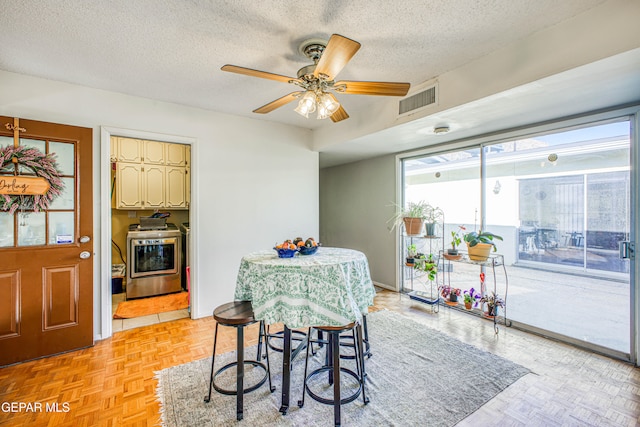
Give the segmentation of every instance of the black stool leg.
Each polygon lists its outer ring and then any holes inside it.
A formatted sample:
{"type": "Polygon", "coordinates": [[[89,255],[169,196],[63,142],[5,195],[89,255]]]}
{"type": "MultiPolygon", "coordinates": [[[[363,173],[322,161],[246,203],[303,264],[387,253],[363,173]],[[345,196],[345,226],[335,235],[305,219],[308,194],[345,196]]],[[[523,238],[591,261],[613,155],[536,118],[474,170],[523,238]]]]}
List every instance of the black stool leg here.
{"type": "Polygon", "coordinates": [[[334,422],[335,426],[340,426],[341,414],[341,405],[340,382],[340,360],[339,337],[339,332],[335,333],[331,332],[330,336],[332,340],[331,346],[332,348],[333,364],[332,369],[333,367],[334,407],[334,422]]]}
{"type": "MultiPolygon", "coordinates": [[[[267,363],[267,369],[269,386],[270,392],[274,392],[276,388],[272,385],[270,369],[270,364],[268,348],[268,343],[266,340],[266,326],[263,320],[260,323],[260,330],[263,330],[265,334],[265,352],[267,363]]],[[[259,356],[257,360],[261,360],[259,358],[259,356]]],[[[261,345],[260,342],[259,345],[261,345]]]]}
{"type": "Polygon", "coordinates": [[[213,384],[214,369],[215,355],[217,338],[218,328],[218,323],[216,322],[214,337],[213,349],[212,358],[211,371],[210,378],[209,391],[208,395],[204,399],[205,402],[210,402],[213,384]]]}
{"type": "Polygon", "coordinates": [[[364,338],[363,338],[365,349],[364,356],[368,356],[366,357],[369,358],[373,355],[372,354],[370,350],[370,346],[368,333],[367,322],[367,316],[363,314],[363,320],[364,338]]]}
{"type": "Polygon", "coordinates": [[[305,395],[306,394],[307,378],[308,367],[309,355],[309,348],[311,345],[311,341],[310,339],[312,330],[313,329],[309,328],[307,336],[307,344],[305,362],[304,376],[303,389],[303,394],[302,399],[298,401],[298,405],[301,409],[304,405],[305,395]]]}
{"type": "Polygon", "coordinates": [[[360,377],[362,390],[363,402],[365,405],[369,403],[369,399],[366,397],[365,386],[365,381],[366,375],[364,359],[365,354],[363,347],[363,333],[361,325],[357,324],[355,333],[354,342],[355,342],[357,336],[357,349],[356,354],[359,355],[359,361],[356,362],[360,364],[359,365],[360,377]]]}
{"type": "MultiPolygon", "coordinates": [[[[260,321],[259,326],[259,333],[257,349],[256,361],[260,361],[262,357],[262,341],[263,335],[264,335],[266,334],[266,330],[264,326],[264,321],[260,321]]],[[[266,340],[266,336],[265,336],[265,340],[266,340]]]]}
{"type": "Polygon", "coordinates": [[[243,419],[243,407],[244,385],[244,328],[245,327],[241,326],[237,328],[237,394],[236,392],[237,400],[237,420],[239,421],[243,419]]]}

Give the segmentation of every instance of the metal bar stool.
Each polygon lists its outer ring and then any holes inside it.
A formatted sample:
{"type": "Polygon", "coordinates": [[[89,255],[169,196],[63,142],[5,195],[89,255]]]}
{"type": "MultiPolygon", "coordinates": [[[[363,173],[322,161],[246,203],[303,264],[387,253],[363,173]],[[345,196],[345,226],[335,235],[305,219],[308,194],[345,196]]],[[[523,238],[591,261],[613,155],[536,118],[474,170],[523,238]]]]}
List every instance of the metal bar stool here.
{"type": "Polygon", "coordinates": [[[307,335],[307,343],[304,378],[303,393],[302,399],[298,401],[298,407],[303,408],[306,394],[320,403],[334,405],[334,426],[341,426],[341,405],[352,402],[362,394],[364,405],[369,403],[365,390],[363,337],[361,325],[354,322],[347,325],[334,327],[328,326],[312,327],[319,332],[328,333],[326,364],[308,374],[309,350],[312,345],[311,340],[311,327],[307,335]],[[340,340],[341,334],[351,330],[355,351],[356,372],[340,365],[340,340]],[[307,383],[310,379],[325,372],[329,372],[329,384],[333,384],[333,399],[327,399],[313,392],[307,383]],[[359,387],[350,395],[341,399],[341,390],[340,377],[341,373],[349,375],[357,381],[359,387]]]}
{"type": "MultiPolygon", "coordinates": [[[[243,395],[257,389],[268,379],[270,392],[274,392],[275,388],[271,382],[268,347],[265,349],[267,364],[260,362],[260,356],[255,360],[244,360],[244,327],[256,323],[250,301],[236,301],[218,306],[214,311],[213,316],[216,321],[208,397],[203,398],[205,402],[210,402],[212,389],[224,395],[237,395],[237,420],[243,420],[243,395]],[[219,325],[233,327],[237,329],[237,360],[226,365],[214,371],[216,345],[219,325]],[[219,374],[236,365],[236,387],[233,391],[217,386],[215,379],[219,374]],[[265,376],[255,385],[245,388],[244,384],[245,368],[246,364],[265,370],[265,376]]],[[[260,338],[266,334],[264,321],[260,321],[259,330],[260,338]]],[[[261,347],[261,338],[258,346],[261,347]]]]}
{"type": "MultiPolygon", "coordinates": [[[[364,351],[363,356],[368,359],[373,355],[370,350],[370,345],[368,333],[367,322],[367,316],[363,314],[363,321],[362,326],[364,334],[363,339],[364,351]]],[[[346,359],[355,359],[355,354],[350,355],[348,354],[341,354],[341,358],[346,359]]],[[[341,341],[340,345],[346,347],[354,347],[354,344],[351,342],[345,342],[341,341]]],[[[344,335],[340,338],[350,340],[352,339],[352,335],[344,335]]],[[[323,339],[320,335],[318,339],[323,339]]],[[[366,371],[365,376],[366,378],[366,371]]]]}

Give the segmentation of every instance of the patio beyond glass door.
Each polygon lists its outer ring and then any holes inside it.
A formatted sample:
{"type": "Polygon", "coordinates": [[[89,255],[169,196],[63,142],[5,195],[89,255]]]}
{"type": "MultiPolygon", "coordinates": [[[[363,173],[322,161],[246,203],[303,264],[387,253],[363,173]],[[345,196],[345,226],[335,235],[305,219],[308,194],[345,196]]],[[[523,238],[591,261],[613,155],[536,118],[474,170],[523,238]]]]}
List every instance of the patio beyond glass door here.
{"type": "MultiPolygon", "coordinates": [[[[451,232],[462,226],[469,230],[481,228],[502,236],[504,240],[497,242],[498,253],[504,256],[508,278],[507,312],[510,320],[522,327],[622,357],[630,354],[630,260],[620,258],[619,242],[629,241],[631,233],[630,121],[622,120],[590,125],[507,141],[484,144],[479,147],[403,160],[405,201],[425,200],[445,211],[445,247],[449,242],[451,232]]],[[[461,280],[463,290],[477,285],[479,269],[453,265],[452,277],[461,280]]]]}
{"type": "Polygon", "coordinates": [[[602,347],[626,354],[630,352],[630,260],[620,258],[619,244],[630,237],[630,127],[628,121],[596,125],[485,146],[486,225],[490,228],[501,228],[507,235],[499,250],[514,255],[510,278],[509,314],[514,321],[557,334],[593,347],[602,347]]]}

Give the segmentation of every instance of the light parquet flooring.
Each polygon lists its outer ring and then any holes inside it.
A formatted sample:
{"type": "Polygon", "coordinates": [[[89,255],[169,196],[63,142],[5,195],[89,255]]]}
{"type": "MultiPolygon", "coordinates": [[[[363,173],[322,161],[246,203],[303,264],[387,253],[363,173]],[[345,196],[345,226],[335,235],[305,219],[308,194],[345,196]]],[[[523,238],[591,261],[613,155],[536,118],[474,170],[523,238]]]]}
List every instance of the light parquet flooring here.
{"type": "MultiPolygon", "coordinates": [[[[15,426],[149,426],[160,424],[159,405],[155,397],[157,383],[153,372],[169,367],[210,356],[215,322],[210,317],[196,320],[183,319],[115,333],[113,337],[99,342],[94,347],[0,369],[0,425],[15,426]],[[33,411],[12,412],[8,404],[32,404],[33,411]],[[58,412],[46,411],[47,404],[58,403],[58,412]],[[38,402],[43,406],[40,411],[35,406],[38,402]]],[[[404,295],[382,290],[376,297],[376,309],[387,309],[397,311],[419,322],[527,367],[533,372],[522,378],[461,422],[459,426],[633,426],[640,424],[640,371],[631,365],[513,329],[501,327],[496,336],[492,322],[442,307],[439,314],[432,313],[430,307],[413,301],[404,295]]],[[[220,328],[219,354],[235,349],[235,329],[220,328]]],[[[246,334],[247,346],[257,343],[257,323],[246,334]]],[[[375,336],[372,349],[375,358],[375,336]]],[[[397,425],[402,426],[402,420],[397,420],[397,425]]]]}

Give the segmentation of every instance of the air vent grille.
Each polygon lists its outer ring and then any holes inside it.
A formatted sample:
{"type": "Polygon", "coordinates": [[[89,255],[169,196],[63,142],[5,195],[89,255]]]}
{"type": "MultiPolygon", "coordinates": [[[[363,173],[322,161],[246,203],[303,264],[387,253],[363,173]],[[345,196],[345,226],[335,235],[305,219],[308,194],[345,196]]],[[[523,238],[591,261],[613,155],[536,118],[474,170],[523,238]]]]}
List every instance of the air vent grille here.
{"type": "Polygon", "coordinates": [[[433,86],[429,88],[404,99],[399,102],[399,116],[407,113],[421,108],[436,103],[436,88],[437,87],[433,86]]]}

